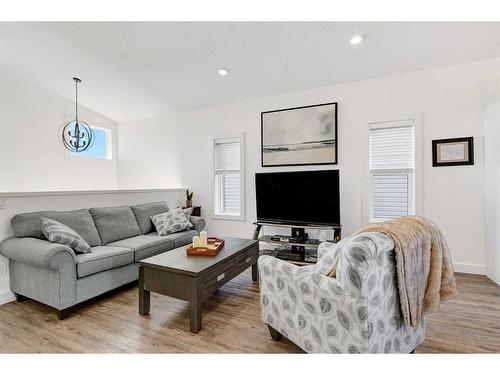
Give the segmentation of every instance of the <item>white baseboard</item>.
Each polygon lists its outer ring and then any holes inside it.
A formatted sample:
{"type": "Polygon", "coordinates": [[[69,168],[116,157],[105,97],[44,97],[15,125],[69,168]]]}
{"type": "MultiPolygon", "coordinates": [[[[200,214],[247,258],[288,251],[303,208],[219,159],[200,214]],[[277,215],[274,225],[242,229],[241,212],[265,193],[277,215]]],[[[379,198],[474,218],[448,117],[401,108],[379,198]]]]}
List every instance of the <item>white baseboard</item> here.
{"type": "Polygon", "coordinates": [[[6,292],[0,292],[0,305],[5,304],[11,302],[15,300],[15,294],[9,291],[4,291],[6,292]]]}
{"type": "Polygon", "coordinates": [[[464,273],[481,275],[485,275],[486,274],[486,270],[484,265],[475,264],[467,263],[454,263],[454,271],[457,272],[464,273]]]}

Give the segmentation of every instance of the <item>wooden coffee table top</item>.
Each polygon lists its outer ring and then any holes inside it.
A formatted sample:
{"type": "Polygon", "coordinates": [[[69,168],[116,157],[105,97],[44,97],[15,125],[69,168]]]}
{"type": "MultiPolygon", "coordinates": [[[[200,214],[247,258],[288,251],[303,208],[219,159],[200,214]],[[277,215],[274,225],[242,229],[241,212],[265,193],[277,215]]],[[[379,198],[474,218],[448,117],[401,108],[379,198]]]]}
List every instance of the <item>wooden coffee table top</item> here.
{"type": "Polygon", "coordinates": [[[141,265],[154,268],[197,277],[206,273],[224,261],[237,256],[253,246],[257,246],[258,241],[254,240],[237,238],[223,237],[219,237],[225,239],[225,244],[222,250],[215,257],[197,256],[187,256],[186,249],[189,245],[182,246],[158,255],[140,261],[141,265]]]}

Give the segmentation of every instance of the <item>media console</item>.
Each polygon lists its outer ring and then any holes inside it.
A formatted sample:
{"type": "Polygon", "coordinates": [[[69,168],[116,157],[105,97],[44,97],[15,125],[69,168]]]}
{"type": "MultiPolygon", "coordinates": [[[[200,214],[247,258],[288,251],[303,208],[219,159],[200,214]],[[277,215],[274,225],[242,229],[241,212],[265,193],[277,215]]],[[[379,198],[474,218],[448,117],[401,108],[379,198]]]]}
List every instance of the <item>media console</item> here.
{"type": "Polygon", "coordinates": [[[341,238],[341,225],[335,226],[311,225],[289,225],[265,222],[253,222],[256,227],[254,233],[254,240],[258,240],[275,247],[271,251],[261,252],[266,255],[271,255],[298,265],[304,265],[316,263],[317,257],[317,249],[321,241],[314,239],[309,239],[306,232],[307,229],[314,230],[333,230],[333,237],[332,242],[338,242],[341,238]],[[264,226],[283,228],[291,228],[291,236],[277,234],[273,235],[259,235],[264,226]]]}

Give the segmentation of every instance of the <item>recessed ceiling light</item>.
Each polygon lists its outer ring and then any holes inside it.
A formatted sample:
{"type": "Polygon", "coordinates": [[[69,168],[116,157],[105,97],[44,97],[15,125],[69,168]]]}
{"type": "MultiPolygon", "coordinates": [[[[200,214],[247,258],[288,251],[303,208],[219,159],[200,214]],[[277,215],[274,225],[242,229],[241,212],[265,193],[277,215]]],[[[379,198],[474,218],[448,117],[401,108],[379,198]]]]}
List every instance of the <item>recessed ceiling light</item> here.
{"type": "Polygon", "coordinates": [[[351,45],[356,45],[360,44],[363,40],[363,36],[360,34],[356,34],[351,37],[350,42],[351,45]]]}
{"type": "Polygon", "coordinates": [[[218,74],[221,76],[227,76],[229,73],[230,72],[226,69],[222,68],[218,70],[218,74]]]}

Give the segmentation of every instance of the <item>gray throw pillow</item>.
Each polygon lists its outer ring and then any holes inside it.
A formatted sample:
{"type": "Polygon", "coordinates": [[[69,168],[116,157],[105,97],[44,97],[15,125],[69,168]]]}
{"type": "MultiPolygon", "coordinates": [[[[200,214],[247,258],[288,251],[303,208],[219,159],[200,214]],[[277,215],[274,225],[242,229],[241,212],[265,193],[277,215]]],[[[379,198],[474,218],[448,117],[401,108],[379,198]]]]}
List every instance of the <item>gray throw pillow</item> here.
{"type": "Polygon", "coordinates": [[[65,225],[59,222],[45,217],[41,217],[42,226],[42,230],[45,236],[50,242],[64,245],[68,246],[78,253],[89,253],[92,251],[91,248],[85,240],[76,232],[72,229],[65,225]]]}
{"type": "Polygon", "coordinates": [[[183,208],[176,208],[164,213],[160,214],[150,217],[157,231],[158,235],[162,236],[182,231],[188,229],[190,223],[187,218],[182,209],[183,208]]]}
{"type": "Polygon", "coordinates": [[[193,207],[182,209],[186,217],[189,222],[189,228],[191,228],[195,226],[190,221],[192,214],[194,208],[193,207]]]}

